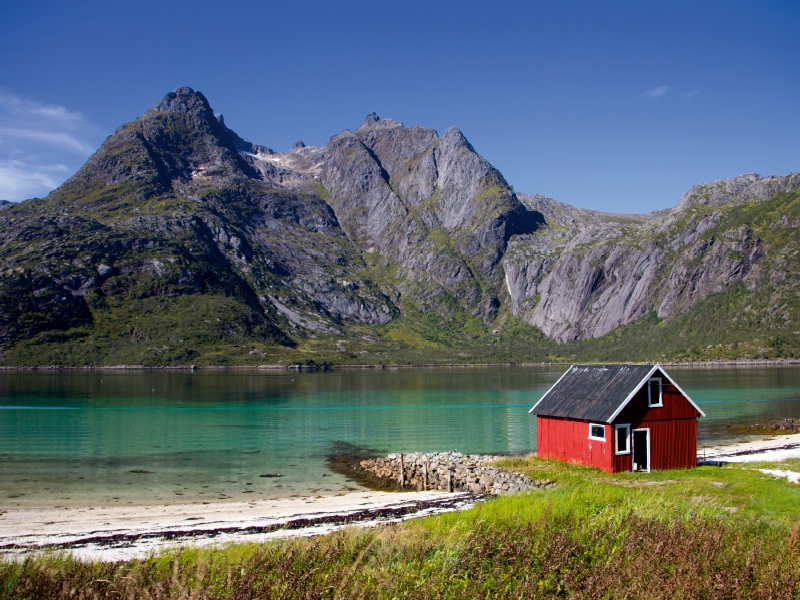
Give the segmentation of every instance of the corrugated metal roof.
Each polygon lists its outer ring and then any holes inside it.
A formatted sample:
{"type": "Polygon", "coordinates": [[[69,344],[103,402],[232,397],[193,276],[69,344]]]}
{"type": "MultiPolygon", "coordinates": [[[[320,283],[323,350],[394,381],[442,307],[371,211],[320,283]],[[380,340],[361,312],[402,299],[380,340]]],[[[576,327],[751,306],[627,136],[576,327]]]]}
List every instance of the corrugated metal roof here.
{"type": "Polygon", "coordinates": [[[643,381],[653,369],[654,365],[573,365],[550,389],[534,407],[531,412],[537,415],[577,419],[608,423],[616,411],[629,396],[643,381]]]}

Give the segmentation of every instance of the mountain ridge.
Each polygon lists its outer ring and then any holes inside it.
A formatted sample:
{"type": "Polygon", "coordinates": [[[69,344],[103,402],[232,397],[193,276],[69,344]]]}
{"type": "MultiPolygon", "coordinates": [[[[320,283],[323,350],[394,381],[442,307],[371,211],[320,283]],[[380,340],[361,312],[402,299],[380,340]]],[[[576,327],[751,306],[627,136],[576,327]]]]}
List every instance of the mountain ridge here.
{"type": "Polygon", "coordinates": [[[753,174],[691,187],[675,207],[640,216],[578,209],[543,196],[517,194],[498,170],[481,157],[456,127],[441,136],[432,129],[408,126],[372,113],[354,130],[334,135],[323,147],[298,144],[283,154],[233,133],[200,92],[178,87],[136,119],[119,127],[75,175],[46,197],[3,208],[0,233],[0,362],[25,364],[45,360],[73,364],[218,362],[276,360],[367,360],[375,353],[394,356],[423,349],[513,345],[529,349],[522,354],[569,356],[568,348],[586,347],[651,318],[666,326],[741,283],[753,298],[766,285],[783,304],[760,299],[765,324],[746,330],[790,330],[797,319],[795,265],[798,175],[761,177],[753,174]],[[739,212],[752,215],[751,223],[736,221],[739,212]]]}

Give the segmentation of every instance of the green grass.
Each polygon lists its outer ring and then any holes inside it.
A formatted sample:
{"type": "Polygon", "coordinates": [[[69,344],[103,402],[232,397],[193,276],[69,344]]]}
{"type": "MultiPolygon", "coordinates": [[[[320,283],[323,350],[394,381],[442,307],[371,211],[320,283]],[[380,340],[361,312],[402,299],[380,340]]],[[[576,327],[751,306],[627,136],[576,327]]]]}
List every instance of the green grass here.
{"type": "MultiPolygon", "coordinates": [[[[759,465],[735,465],[643,474],[605,474],[596,470],[526,457],[506,460],[504,465],[538,479],[555,479],[555,489],[492,499],[470,510],[410,521],[398,526],[346,530],[314,538],[164,552],[147,559],[115,563],[81,562],[65,556],[42,556],[16,563],[0,563],[0,598],[317,598],[798,598],[800,594],[800,487],[759,473],[759,465]]],[[[800,460],[784,463],[784,468],[800,468],[800,460]]]]}
{"type": "MultiPolygon", "coordinates": [[[[561,510],[587,516],[605,511],[611,514],[633,511],[640,515],[669,519],[686,518],[695,515],[711,518],[759,520],[770,526],[785,528],[800,522],[800,486],[776,479],[758,472],[768,463],[732,464],[721,467],[704,466],[688,470],[656,471],[648,474],[632,473],[608,474],[589,467],[579,467],[556,462],[527,458],[506,461],[506,467],[522,472],[535,479],[552,479],[562,484],[558,489],[548,493],[561,510]]],[[[529,504],[530,510],[537,511],[535,503],[550,502],[542,495],[529,504]]],[[[792,469],[793,463],[781,463],[782,467],[792,469]]]]}

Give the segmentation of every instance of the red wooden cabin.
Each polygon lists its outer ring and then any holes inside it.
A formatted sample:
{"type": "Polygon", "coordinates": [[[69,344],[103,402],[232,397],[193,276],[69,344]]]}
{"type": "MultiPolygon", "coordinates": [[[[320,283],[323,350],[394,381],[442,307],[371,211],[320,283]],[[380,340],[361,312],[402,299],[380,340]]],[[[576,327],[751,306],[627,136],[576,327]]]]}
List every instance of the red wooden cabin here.
{"type": "Polygon", "coordinates": [[[537,451],[539,457],[592,466],[608,472],[662,470],[694,467],[697,463],[697,418],[706,415],[659,365],[573,365],[544,395],[529,412],[537,416],[537,451]]]}

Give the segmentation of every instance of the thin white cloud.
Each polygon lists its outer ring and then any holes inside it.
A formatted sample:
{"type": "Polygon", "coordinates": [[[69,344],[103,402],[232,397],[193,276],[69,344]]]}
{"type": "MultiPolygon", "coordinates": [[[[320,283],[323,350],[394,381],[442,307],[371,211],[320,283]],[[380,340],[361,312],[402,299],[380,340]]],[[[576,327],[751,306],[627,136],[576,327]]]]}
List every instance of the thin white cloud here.
{"type": "Polygon", "coordinates": [[[0,199],[18,200],[39,196],[43,196],[63,182],[64,177],[67,170],[64,165],[38,165],[17,161],[0,161],[0,199]]]}
{"type": "Polygon", "coordinates": [[[670,89],[668,86],[658,86],[650,90],[645,91],[642,95],[642,97],[656,98],[668,93],[670,89]]]}
{"type": "MultiPolygon", "coordinates": [[[[61,132],[39,131],[28,129],[10,128],[0,127],[0,138],[7,140],[11,138],[27,142],[39,142],[53,146],[57,146],[80,154],[86,156],[93,151],[93,147],[68,134],[61,132]]],[[[8,141],[4,141],[4,146],[7,142],[8,141]]]]}
{"type": "Polygon", "coordinates": [[[709,92],[703,92],[699,90],[692,90],[684,93],[683,96],[685,99],[690,100],[700,97],[705,97],[709,96],[709,92]]]}
{"type": "Polygon", "coordinates": [[[23,120],[27,120],[32,117],[39,119],[44,118],[54,125],[63,128],[78,129],[86,120],[82,113],[75,111],[69,111],[66,107],[50,104],[42,104],[34,101],[21,98],[9,92],[0,90],[0,113],[8,117],[12,117],[23,120]]]}
{"type": "Polygon", "coordinates": [[[0,199],[17,201],[37,196],[43,196],[59,185],[81,166],[85,160],[96,148],[101,138],[100,133],[80,112],[70,110],[64,106],[42,103],[23,98],[7,90],[0,90],[0,199]]]}

